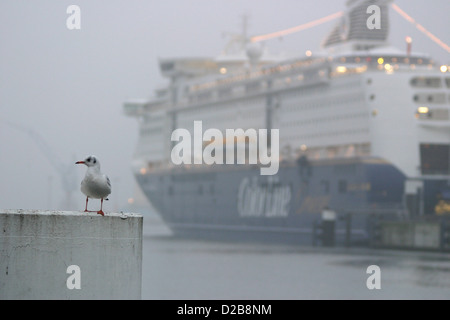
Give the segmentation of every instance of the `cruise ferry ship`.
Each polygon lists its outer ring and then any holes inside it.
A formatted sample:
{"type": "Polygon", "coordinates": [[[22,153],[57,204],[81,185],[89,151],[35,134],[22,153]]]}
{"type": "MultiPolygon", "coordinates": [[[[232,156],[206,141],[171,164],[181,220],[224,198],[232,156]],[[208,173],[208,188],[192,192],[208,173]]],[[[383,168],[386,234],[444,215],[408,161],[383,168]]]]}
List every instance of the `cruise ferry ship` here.
{"type": "Polygon", "coordinates": [[[388,42],[390,0],[349,0],[336,25],[323,42],[321,52],[308,52],[296,58],[279,61],[270,58],[256,39],[245,35],[234,39],[223,55],[215,58],[168,58],[159,60],[160,72],[170,80],[167,87],[156,90],[151,100],[124,102],[125,115],[138,118],[139,139],[131,166],[139,186],[167,224],[178,235],[256,237],[266,239],[284,238],[296,241],[310,241],[325,208],[336,213],[337,241],[350,237],[353,241],[370,241],[371,225],[378,219],[413,219],[417,217],[443,215],[450,213],[450,73],[425,54],[394,48],[388,42]],[[267,132],[266,140],[268,153],[277,164],[276,174],[260,174],[267,162],[250,162],[251,148],[256,142],[252,132],[267,132]],[[180,151],[175,162],[173,153],[183,140],[173,135],[178,129],[184,129],[192,139],[184,144],[193,148],[180,151]],[[367,7],[375,4],[379,9],[381,26],[369,29],[367,7]],[[216,162],[207,164],[201,157],[208,147],[216,162]],[[226,154],[245,156],[245,161],[225,162],[226,154]],[[209,127],[224,133],[206,138],[203,134],[209,127]],[[230,138],[225,133],[234,128],[235,135],[230,138]],[[270,135],[275,129],[278,133],[276,142],[270,135]],[[180,157],[188,160],[180,163],[180,157]]]}

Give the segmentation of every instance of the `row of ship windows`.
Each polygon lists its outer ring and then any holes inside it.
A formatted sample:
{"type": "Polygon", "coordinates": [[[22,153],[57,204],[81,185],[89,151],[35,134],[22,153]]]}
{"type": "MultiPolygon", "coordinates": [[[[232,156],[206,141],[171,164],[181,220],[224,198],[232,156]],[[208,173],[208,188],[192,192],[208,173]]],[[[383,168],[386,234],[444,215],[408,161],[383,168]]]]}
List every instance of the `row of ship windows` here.
{"type": "MultiPolygon", "coordinates": [[[[318,124],[326,122],[334,122],[339,120],[358,119],[363,119],[369,116],[365,113],[355,113],[351,114],[342,114],[303,120],[292,120],[290,117],[285,120],[281,120],[281,126],[298,126],[308,124],[318,124]]],[[[236,124],[236,120],[241,119],[253,118],[255,123],[261,123],[260,119],[255,119],[258,118],[263,118],[260,116],[256,118],[253,112],[239,112],[232,115],[220,117],[215,116],[209,117],[202,117],[202,124],[204,129],[207,128],[218,127],[214,124],[219,122],[223,127],[225,121],[229,121],[231,123],[236,124]]],[[[140,128],[140,134],[144,136],[158,136],[163,133],[162,127],[145,126],[140,128]]],[[[178,124],[178,128],[192,128],[194,120],[185,122],[186,120],[178,124]]],[[[292,107],[291,110],[295,110],[292,107]]]]}
{"type": "MultiPolygon", "coordinates": [[[[288,121],[280,123],[280,127],[284,128],[293,127],[297,127],[307,125],[319,125],[324,124],[328,122],[334,122],[337,120],[359,119],[363,119],[369,117],[365,114],[358,114],[360,115],[355,115],[335,117],[321,118],[304,120],[300,121],[288,121]]],[[[369,131],[366,129],[352,129],[354,130],[333,131],[321,133],[307,134],[301,134],[300,135],[298,131],[295,135],[287,135],[283,137],[283,139],[290,140],[296,140],[300,138],[315,138],[327,136],[349,135],[352,134],[366,133],[369,131]]],[[[155,145],[161,143],[161,131],[157,131],[158,135],[155,135],[156,131],[152,130],[141,130],[141,134],[150,137],[155,137],[152,139],[148,139],[152,141],[151,145],[155,145]]]]}
{"type": "Polygon", "coordinates": [[[309,139],[315,139],[328,137],[349,136],[354,136],[364,134],[368,134],[369,132],[368,128],[362,128],[358,129],[346,130],[337,131],[337,130],[325,132],[321,132],[310,134],[297,134],[283,137],[287,141],[305,141],[309,139]]]}
{"type": "MultiPolygon", "coordinates": [[[[416,77],[411,79],[410,83],[412,87],[421,88],[441,88],[443,85],[442,81],[444,80],[445,85],[450,89],[450,78],[443,79],[439,77],[416,77]]],[[[322,91],[322,89],[319,85],[314,87],[303,87],[288,91],[282,94],[284,95],[289,96],[303,95],[307,94],[311,94],[322,91]]],[[[254,82],[246,85],[246,92],[249,93],[259,90],[262,86],[260,82],[254,82]]],[[[197,101],[202,101],[210,99],[212,96],[212,91],[208,91],[199,94],[196,98],[197,101]]],[[[232,94],[232,89],[231,87],[219,90],[218,95],[220,98],[226,97],[232,94]]],[[[352,81],[354,82],[341,84],[338,86],[345,87],[356,87],[359,85],[359,81],[352,81]]],[[[189,102],[193,102],[194,99],[189,102]]]]}
{"type": "Polygon", "coordinates": [[[221,109],[228,108],[231,106],[245,106],[246,108],[254,106],[260,106],[264,104],[265,99],[264,99],[260,97],[246,97],[248,98],[238,99],[240,100],[235,102],[229,103],[212,103],[205,106],[208,108],[212,108],[221,109]]]}
{"type": "MultiPolygon", "coordinates": [[[[411,79],[410,83],[412,87],[421,88],[440,88],[443,86],[442,81],[443,79],[439,77],[418,77],[411,79]]],[[[450,87],[450,78],[445,78],[444,80],[445,84],[449,89],[450,87]]]]}
{"type": "MultiPolygon", "coordinates": [[[[312,95],[323,94],[323,87],[320,85],[315,85],[313,86],[296,88],[291,90],[285,91],[279,94],[281,98],[290,98],[300,96],[304,97],[308,95],[312,95]]],[[[206,102],[212,99],[214,95],[214,91],[206,91],[195,95],[190,96],[188,100],[190,104],[196,102],[199,103],[206,102]]],[[[352,81],[340,84],[337,84],[333,87],[334,91],[338,92],[345,88],[356,88],[360,85],[360,81],[358,80],[356,81],[352,81]]],[[[251,97],[240,100],[239,104],[244,104],[246,105],[254,103],[259,104],[263,99],[259,96],[255,97],[251,97]]],[[[218,98],[224,98],[231,97],[233,94],[232,88],[226,88],[218,91],[218,98]]],[[[256,83],[246,85],[248,86],[246,92],[248,93],[255,92],[255,88],[260,88],[260,84],[256,83]]],[[[228,105],[220,104],[215,104],[210,106],[221,107],[225,107],[228,105]]]]}
{"type": "MultiPolygon", "coordinates": [[[[185,94],[193,93],[190,98],[196,99],[194,98],[205,97],[200,94],[208,92],[210,93],[218,87],[222,87],[217,90],[217,95],[221,97],[229,95],[233,93],[242,92],[252,93],[269,87],[275,87],[281,84],[286,84],[288,85],[295,81],[314,80],[327,75],[327,68],[316,68],[302,73],[298,73],[294,71],[290,71],[288,75],[283,75],[267,80],[261,81],[260,79],[264,71],[258,71],[254,73],[249,73],[237,75],[229,78],[216,81],[212,81],[205,83],[195,84],[185,88],[185,94]],[[202,92],[197,95],[196,92],[202,92]]],[[[279,66],[279,71],[284,68],[283,72],[287,71],[286,66],[279,66]]]]}
{"type": "MultiPolygon", "coordinates": [[[[309,94],[314,95],[312,94],[317,94],[324,95],[324,88],[320,84],[315,86],[307,87],[302,87],[289,90],[282,92],[281,95],[283,98],[296,97],[300,96],[303,97],[309,94]]],[[[347,92],[353,89],[358,93],[360,92],[359,87],[361,83],[359,79],[355,80],[339,83],[334,83],[333,86],[326,89],[331,95],[334,92],[340,92],[344,91],[347,92]]]]}
{"type": "Polygon", "coordinates": [[[419,103],[431,103],[442,104],[448,102],[450,103],[450,94],[447,99],[445,93],[435,93],[431,94],[427,93],[422,93],[420,94],[415,94],[413,97],[413,101],[419,103]]]}
{"type": "MultiPolygon", "coordinates": [[[[320,86],[304,87],[298,88],[282,92],[279,95],[282,100],[286,99],[302,97],[303,98],[309,95],[324,95],[324,87],[320,86]]],[[[336,84],[330,89],[327,88],[327,93],[332,94],[335,92],[339,93],[344,91],[347,92],[351,91],[353,89],[355,94],[351,94],[348,96],[353,96],[360,92],[359,87],[361,81],[353,81],[340,84],[336,84]]]]}
{"type": "MultiPolygon", "coordinates": [[[[217,91],[213,90],[207,90],[194,94],[188,95],[188,103],[199,103],[211,100],[216,96],[221,99],[225,99],[231,97],[236,94],[243,93],[256,93],[269,87],[265,82],[257,81],[248,83],[244,86],[236,86],[219,89],[217,91]]],[[[282,93],[284,95],[292,96],[293,95],[304,95],[324,92],[322,86],[317,84],[312,86],[296,88],[282,93]]],[[[304,76],[301,75],[296,77],[290,77],[273,79],[273,86],[276,87],[281,84],[289,84],[293,83],[293,79],[302,78],[299,80],[304,80],[304,76]]],[[[360,84],[359,80],[349,83],[345,83],[337,86],[348,88],[353,88],[360,84]]],[[[189,91],[188,87],[186,91],[189,91]]]]}
{"type": "Polygon", "coordinates": [[[310,109],[325,108],[330,107],[334,108],[338,105],[342,104],[343,105],[347,105],[351,103],[362,103],[365,99],[363,95],[356,95],[354,96],[348,96],[340,97],[338,96],[331,100],[331,99],[315,101],[310,103],[296,104],[287,104],[283,109],[287,111],[297,111],[310,109]]]}
{"type": "Polygon", "coordinates": [[[323,124],[328,122],[332,122],[335,123],[336,121],[343,120],[357,119],[362,120],[362,119],[366,119],[370,116],[366,113],[357,113],[353,114],[343,114],[324,117],[309,119],[299,120],[295,120],[293,121],[289,119],[286,121],[281,121],[281,126],[284,127],[308,125],[318,125],[323,124]]]}
{"type": "MultiPolygon", "coordinates": [[[[281,158],[287,160],[297,158],[301,155],[309,159],[313,159],[317,160],[322,159],[345,158],[358,156],[359,157],[369,156],[371,148],[369,144],[364,143],[362,144],[349,144],[330,147],[312,147],[305,144],[300,144],[298,138],[294,141],[290,141],[283,146],[280,150],[281,158]]],[[[334,171],[337,173],[345,173],[347,174],[355,171],[350,171],[357,168],[351,165],[347,165],[345,166],[336,166],[334,171]]]]}
{"type": "MultiPolygon", "coordinates": [[[[212,83],[210,84],[196,85],[191,88],[187,87],[184,94],[188,95],[188,99],[189,103],[198,102],[203,102],[209,100],[214,97],[225,98],[237,93],[253,93],[269,87],[268,83],[257,80],[247,83],[243,86],[229,86],[216,91],[212,89],[217,85],[212,83]],[[205,91],[189,95],[189,90],[194,92],[198,90],[205,90],[205,91]]],[[[411,86],[416,87],[425,87],[438,88],[442,86],[442,79],[438,77],[416,77],[411,80],[411,86]]],[[[290,77],[278,78],[271,80],[275,87],[278,83],[289,84],[295,80],[305,80],[305,74],[297,74],[290,77]]],[[[318,69],[311,74],[306,78],[314,78],[313,75],[317,77],[317,72],[321,77],[327,73],[324,70],[318,69]]],[[[450,88],[450,78],[445,78],[446,85],[450,88]]],[[[422,59],[418,59],[416,63],[422,64],[422,59]]],[[[309,92],[310,88],[301,88],[309,92]]],[[[398,62],[395,56],[392,61],[398,62]]],[[[405,58],[405,61],[410,60],[410,58],[405,58]]],[[[343,56],[341,59],[346,59],[343,56]]]]}
{"type": "MultiPolygon", "coordinates": [[[[246,111],[238,111],[233,114],[224,115],[212,114],[209,116],[205,115],[200,119],[196,118],[188,121],[185,116],[182,123],[177,126],[181,128],[188,128],[192,126],[194,120],[202,120],[204,128],[211,127],[209,124],[219,122],[223,125],[224,121],[234,122],[238,119],[242,119],[255,118],[255,110],[246,111]],[[185,124],[188,126],[183,126],[185,124]]],[[[362,102],[364,98],[361,96],[356,96],[346,99],[335,99],[332,105],[330,102],[304,104],[302,105],[294,105],[290,104],[283,108],[286,111],[290,112],[334,106],[337,104],[347,104],[351,102],[362,102]]],[[[314,124],[316,123],[333,121],[341,119],[345,119],[358,118],[362,119],[367,117],[367,114],[363,113],[354,113],[356,114],[337,115],[299,121],[290,121],[282,122],[283,125],[292,126],[307,124],[314,124]]],[[[162,129],[160,126],[152,126],[152,122],[149,122],[146,126],[142,127],[140,131],[142,135],[155,135],[161,133],[162,129]]]]}
{"type": "MultiPolygon", "coordinates": [[[[348,57],[340,57],[338,61],[345,63],[360,63],[364,62],[372,64],[394,63],[409,64],[415,64],[422,65],[433,64],[434,62],[433,60],[426,58],[405,57],[391,56],[385,56],[381,57],[373,56],[352,56],[348,57]]],[[[358,50],[368,50],[366,49],[362,49],[359,47],[366,47],[364,46],[357,46],[358,50]]]]}
{"type": "Polygon", "coordinates": [[[215,104],[209,105],[207,109],[205,109],[201,118],[198,117],[197,111],[188,109],[178,114],[179,118],[185,121],[193,123],[194,120],[201,120],[203,121],[220,119],[221,121],[226,119],[231,120],[235,120],[237,116],[242,118],[249,117],[255,118],[255,114],[263,113],[263,108],[265,104],[264,100],[258,99],[259,100],[251,99],[245,99],[237,103],[219,104],[215,104]],[[213,109],[208,108],[213,106],[213,109]],[[234,108],[234,112],[232,112],[234,108]]]}
{"type": "Polygon", "coordinates": [[[259,83],[253,83],[255,84],[245,86],[245,90],[239,87],[221,89],[216,92],[210,90],[196,94],[191,95],[187,98],[189,103],[196,103],[194,102],[200,103],[209,101],[216,97],[216,94],[219,99],[223,99],[230,98],[241,93],[254,93],[260,90],[261,86],[259,83]]]}
{"type": "Polygon", "coordinates": [[[212,127],[217,127],[215,126],[210,126],[209,123],[221,123],[220,127],[224,125],[228,121],[234,123],[239,119],[252,119],[256,120],[259,118],[263,118],[264,114],[262,109],[255,111],[238,111],[234,113],[227,113],[222,115],[220,114],[203,115],[200,117],[182,117],[183,121],[180,121],[177,125],[177,127],[184,128],[192,128],[194,121],[202,121],[203,130],[204,129],[212,127]]]}
{"type": "Polygon", "coordinates": [[[449,110],[447,109],[443,109],[435,108],[431,109],[431,110],[426,107],[422,107],[418,109],[425,108],[425,112],[420,112],[420,111],[415,114],[416,118],[422,120],[449,120],[449,110]]]}
{"type": "Polygon", "coordinates": [[[313,85],[315,86],[304,87],[294,88],[290,90],[285,91],[281,93],[281,96],[284,97],[288,98],[289,97],[293,97],[311,95],[322,93],[323,94],[324,89],[322,85],[313,85]]]}
{"type": "MultiPolygon", "coordinates": [[[[306,79],[313,80],[325,76],[331,70],[323,67],[311,70],[298,74],[297,73],[291,74],[286,77],[280,77],[270,80],[272,86],[276,87],[281,84],[289,85],[297,81],[302,81],[306,79]]],[[[252,93],[269,87],[268,82],[259,80],[246,83],[245,85],[231,86],[224,88],[218,90],[217,95],[220,98],[225,98],[233,93],[242,92],[252,93]]],[[[411,85],[421,87],[436,87],[440,81],[436,81],[437,78],[428,78],[418,77],[411,80],[411,85]]],[[[428,59],[416,58],[404,58],[403,62],[414,67],[416,63],[419,65],[424,64],[428,64],[429,68],[432,68],[432,64],[428,62],[428,59]]],[[[382,64],[390,59],[389,58],[372,59],[372,57],[366,57],[365,61],[370,64],[378,65],[379,69],[385,69],[382,64]]],[[[210,84],[197,85],[186,89],[186,93],[187,95],[192,88],[192,91],[202,90],[214,88],[217,84],[209,83],[210,84]]],[[[211,98],[211,91],[191,96],[191,102],[197,99],[207,99],[211,98]]],[[[394,66],[398,68],[398,63],[403,63],[396,57],[390,57],[391,62],[396,64],[394,66]]],[[[344,71],[331,72],[330,75],[342,73],[342,72],[347,73],[351,71],[349,68],[345,68],[344,71]]],[[[291,68],[289,64],[277,67],[285,71],[291,68]]],[[[355,57],[352,62],[362,62],[361,57],[355,57]]],[[[347,58],[343,57],[339,60],[345,63],[347,58]]],[[[450,86],[450,79],[446,79],[447,86],[450,86]]],[[[359,72],[356,67],[357,73],[365,71],[367,67],[359,72]]],[[[390,64],[386,64],[386,66],[390,66],[390,64]]],[[[242,77],[241,81],[246,77],[242,77]]],[[[307,90],[310,88],[304,88],[307,90]]]]}
{"type": "MultiPolygon", "coordinates": [[[[298,78],[301,80],[319,75],[320,76],[326,75],[327,67],[323,65],[326,59],[322,57],[320,59],[296,61],[281,65],[265,68],[259,71],[229,77],[225,79],[192,85],[186,89],[187,92],[200,90],[211,89],[215,87],[228,84],[231,85],[234,83],[255,78],[259,78],[264,75],[280,73],[278,74],[287,73],[292,75],[284,80],[289,83],[288,79],[298,78]],[[297,73],[299,68],[303,69],[305,67],[313,64],[321,64],[319,67],[313,68],[302,73],[297,73]]],[[[389,62],[394,64],[421,65],[427,65],[431,66],[434,62],[428,58],[396,57],[391,56],[389,57],[365,56],[357,57],[341,57],[337,60],[343,63],[350,63],[365,64],[367,66],[377,65],[378,66],[389,62]]],[[[260,85],[259,82],[252,82],[246,84],[249,91],[253,90],[260,86],[267,86],[267,84],[260,85]]],[[[229,87],[222,89],[221,93],[225,95],[231,93],[229,87]]],[[[284,78],[281,76],[277,78],[269,81],[283,81],[284,78]]],[[[327,60],[332,61],[331,57],[327,60]]]]}

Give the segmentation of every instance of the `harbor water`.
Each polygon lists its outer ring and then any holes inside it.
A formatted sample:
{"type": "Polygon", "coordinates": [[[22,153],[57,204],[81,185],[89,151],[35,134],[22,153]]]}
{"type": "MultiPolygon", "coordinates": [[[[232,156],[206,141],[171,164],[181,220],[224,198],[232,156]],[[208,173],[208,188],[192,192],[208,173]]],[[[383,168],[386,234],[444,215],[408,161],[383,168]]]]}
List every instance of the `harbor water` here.
{"type": "Polygon", "coordinates": [[[249,299],[264,300],[327,299],[422,299],[450,299],[450,254],[446,253],[371,249],[367,248],[323,248],[282,244],[268,244],[243,242],[219,242],[176,238],[156,215],[145,215],[144,222],[142,288],[142,299],[183,300],[245,300],[249,299]],[[375,272],[369,266],[379,267],[377,274],[378,278],[374,280],[375,272]],[[370,285],[377,281],[379,289],[370,285]]]}

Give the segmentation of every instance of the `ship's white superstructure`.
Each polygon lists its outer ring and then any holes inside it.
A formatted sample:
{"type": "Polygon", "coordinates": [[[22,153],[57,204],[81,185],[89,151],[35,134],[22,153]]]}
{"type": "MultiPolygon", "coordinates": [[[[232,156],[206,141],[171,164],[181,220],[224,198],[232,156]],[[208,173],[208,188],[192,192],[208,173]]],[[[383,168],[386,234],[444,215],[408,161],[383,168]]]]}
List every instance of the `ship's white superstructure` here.
{"type": "Polygon", "coordinates": [[[429,55],[397,50],[388,44],[388,1],[350,0],[348,10],[323,44],[323,51],[280,62],[267,59],[260,48],[254,46],[249,51],[253,60],[221,57],[217,59],[209,58],[177,58],[160,60],[161,73],[171,79],[170,85],[156,92],[153,100],[142,102],[129,101],[125,105],[125,112],[140,119],[140,134],[135,156],[134,169],[141,173],[173,167],[169,156],[172,148],[171,133],[178,128],[193,130],[194,121],[202,120],[204,128],[216,128],[224,132],[227,128],[279,129],[280,160],[292,160],[304,155],[313,160],[373,156],[384,159],[399,168],[410,180],[405,192],[414,193],[420,188],[421,180],[427,177],[450,177],[450,72],[442,72],[429,55]],[[365,9],[370,3],[381,7],[382,29],[369,30],[366,25],[367,14],[365,9]]]}

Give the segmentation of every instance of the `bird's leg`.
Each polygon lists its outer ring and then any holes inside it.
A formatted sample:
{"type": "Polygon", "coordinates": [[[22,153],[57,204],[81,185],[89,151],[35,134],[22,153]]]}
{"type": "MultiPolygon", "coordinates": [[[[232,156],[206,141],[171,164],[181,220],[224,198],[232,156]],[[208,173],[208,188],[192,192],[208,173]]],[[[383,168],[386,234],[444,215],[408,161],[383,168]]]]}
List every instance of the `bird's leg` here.
{"type": "Polygon", "coordinates": [[[104,216],[104,212],[102,211],[103,199],[102,197],[101,199],[101,207],[100,211],[97,212],[97,214],[99,214],[103,216],[104,216]]]}
{"type": "Polygon", "coordinates": [[[87,208],[88,204],[88,197],[86,197],[86,204],[85,211],[83,212],[88,212],[87,208]]]}

